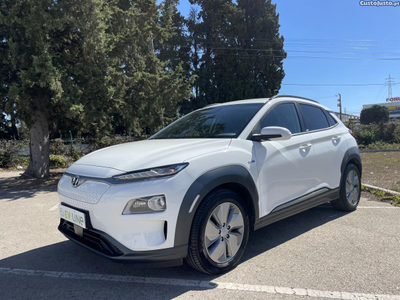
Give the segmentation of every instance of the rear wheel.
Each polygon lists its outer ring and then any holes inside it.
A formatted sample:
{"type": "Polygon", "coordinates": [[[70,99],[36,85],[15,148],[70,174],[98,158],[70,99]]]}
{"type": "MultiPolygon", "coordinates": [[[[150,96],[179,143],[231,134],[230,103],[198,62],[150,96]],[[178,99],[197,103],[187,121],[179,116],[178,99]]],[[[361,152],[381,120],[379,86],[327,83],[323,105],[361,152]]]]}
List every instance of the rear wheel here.
{"type": "Polygon", "coordinates": [[[242,199],[235,193],[229,190],[224,189],[217,191],[206,197],[198,209],[194,218],[191,233],[189,251],[187,261],[193,267],[205,273],[212,274],[219,274],[233,269],[239,262],[243,254],[248,241],[249,229],[249,219],[246,207],[242,199]]]}
{"type": "Polygon", "coordinates": [[[357,167],[353,164],[349,164],[346,168],[343,177],[340,190],[340,198],[334,201],[331,201],[332,206],[337,209],[345,211],[352,211],[356,210],[360,200],[361,190],[361,180],[359,171],[357,167]]]}

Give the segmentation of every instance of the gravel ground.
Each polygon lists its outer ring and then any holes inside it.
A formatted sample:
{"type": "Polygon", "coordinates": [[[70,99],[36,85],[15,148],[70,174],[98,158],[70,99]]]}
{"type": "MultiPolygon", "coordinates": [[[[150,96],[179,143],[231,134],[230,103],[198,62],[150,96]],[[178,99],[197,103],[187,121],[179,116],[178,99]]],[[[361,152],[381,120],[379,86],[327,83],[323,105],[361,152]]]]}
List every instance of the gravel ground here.
{"type": "Polygon", "coordinates": [[[363,168],[362,180],[364,184],[365,183],[384,188],[400,192],[400,152],[378,152],[374,153],[361,153],[363,168]]]}

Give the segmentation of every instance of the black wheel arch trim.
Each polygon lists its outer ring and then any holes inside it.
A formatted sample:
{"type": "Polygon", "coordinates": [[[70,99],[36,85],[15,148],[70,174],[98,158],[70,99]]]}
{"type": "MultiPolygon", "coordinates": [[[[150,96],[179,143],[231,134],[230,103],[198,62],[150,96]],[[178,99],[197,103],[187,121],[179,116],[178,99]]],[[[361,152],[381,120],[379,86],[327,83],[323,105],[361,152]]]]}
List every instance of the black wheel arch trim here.
{"type": "Polygon", "coordinates": [[[255,183],[250,173],[245,167],[238,165],[228,165],[208,171],[195,180],[186,193],[183,199],[179,212],[177,220],[174,243],[175,247],[186,244],[188,243],[193,220],[195,214],[203,199],[214,189],[227,184],[237,184],[245,188],[251,197],[251,199],[243,199],[246,200],[251,200],[253,207],[249,208],[254,211],[254,220],[257,220],[259,216],[259,202],[258,191],[255,183]],[[200,195],[193,207],[192,207],[194,200],[199,195],[200,195]],[[192,208],[190,213],[188,211],[192,208]]]}
{"type": "Polygon", "coordinates": [[[358,147],[350,147],[346,152],[343,158],[341,166],[341,172],[342,176],[345,170],[345,169],[349,162],[353,160],[356,161],[356,165],[359,170],[360,174],[361,177],[362,173],[362,163],[360,153],[358,147]]]}

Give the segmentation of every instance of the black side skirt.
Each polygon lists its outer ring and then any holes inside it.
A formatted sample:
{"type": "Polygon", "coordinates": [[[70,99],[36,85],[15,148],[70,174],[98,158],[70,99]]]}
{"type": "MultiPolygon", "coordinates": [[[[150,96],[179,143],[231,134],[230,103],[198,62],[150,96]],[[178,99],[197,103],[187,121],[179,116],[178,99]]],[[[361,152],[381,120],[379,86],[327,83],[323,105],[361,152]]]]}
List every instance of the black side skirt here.
{"type": "Polygon", "coordinates": [[[311,193],[295,199],[285,203],[277,207],[273,210],[268,215],[261,218],[257,221],[254,226],[254,230],[256,230],[273,223],[296,214],[312,208],[324,203],[329,202],[335,200],[339,198],[339,188],[333,189],[326,189],[326,188],[311,193]]]}

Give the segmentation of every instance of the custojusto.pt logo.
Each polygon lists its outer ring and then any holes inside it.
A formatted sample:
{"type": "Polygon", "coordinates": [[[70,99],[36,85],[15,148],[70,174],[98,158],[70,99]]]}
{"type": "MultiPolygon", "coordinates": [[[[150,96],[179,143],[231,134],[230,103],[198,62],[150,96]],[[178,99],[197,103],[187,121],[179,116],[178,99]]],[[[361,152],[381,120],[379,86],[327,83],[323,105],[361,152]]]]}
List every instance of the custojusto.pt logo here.
{"type": "Polygon", "coordinates": [[[359,2],[360,6],[375,6],[375,7],[390,6],[395,7],[400,6],[400,1],[361,1],[359,2]]]}

